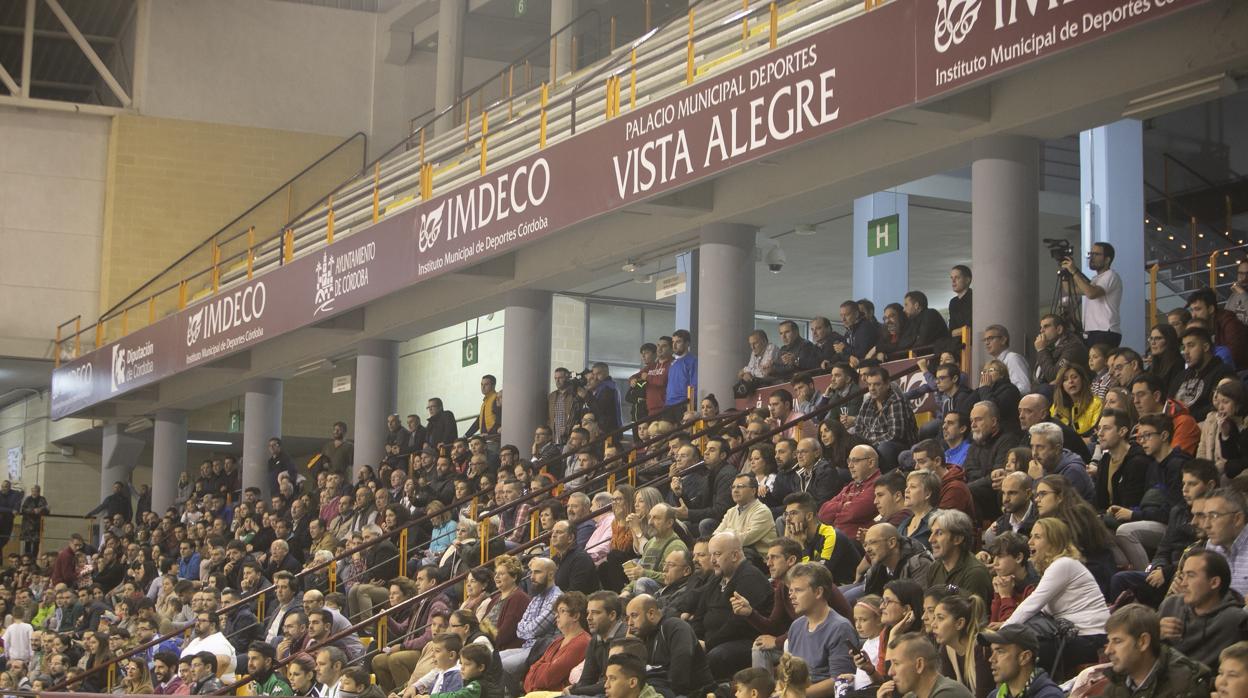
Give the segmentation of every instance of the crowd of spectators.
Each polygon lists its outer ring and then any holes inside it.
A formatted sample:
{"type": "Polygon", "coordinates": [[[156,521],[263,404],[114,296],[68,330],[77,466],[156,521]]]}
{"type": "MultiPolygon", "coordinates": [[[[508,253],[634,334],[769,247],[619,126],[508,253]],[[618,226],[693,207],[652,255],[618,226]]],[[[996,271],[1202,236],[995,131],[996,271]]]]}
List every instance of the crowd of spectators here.
{"type": "Polygon", "coordinates": [[[176,507],[155,513],[146,492],[119,481],[95,512],[105,520],[98,540],[75,536],[60,551],[40,551],[25,522],[49,511],[46,498],[0,486],[0,537],[10,538],[19,512],[25,553],[11,555],[0,576],[5,664],[0,689],[207,695],[246,680],[250,694],[424,698],[551,696],[875,696],[1045,698],[1065,695],[1248,696],[1248,474],[1248,404],[1238,368],[1248,368],[1243,291],[1224,309],[1211,290],[1193,292],[1183,316],[1150,327],[1147,352],[1120,346],[1113,248],[1098,242],[1090,255],[1093,279],[1070,267],[1085,301],[1083,334],[1067,315],[1043,316],[1028,358],[997,323],[980,329],[987,360],[976,380],[965,371],[958,333],[971,319],[971,269],[954,267],[948,320],[917,290],[884,307],[881,322],[868,299],[840,304],[841,332],[825,317],[813,318],[807,340],[794,320],[781,323],[778,345],[759,329],[746,337],[736,394],[757,407],[738,410],[709,394],[693,405],[698,359],[685,329],[640,346],[641,369],[617,385],[606,364],[555,372],[546,418],[527,445],[500,444],[504,402],[493,375],[481,378],[482,407],[463,437],[439,398],[429,399],[426,416],[388,417],[383,462],[356,465],[347,425],[340,422],[306,469],[270,440],[270,496],[242,486],[239,465],[229,456],[204,462],[179,480],[176,507]],[[898,369],[916,372],[901,386],[898,369]]]}

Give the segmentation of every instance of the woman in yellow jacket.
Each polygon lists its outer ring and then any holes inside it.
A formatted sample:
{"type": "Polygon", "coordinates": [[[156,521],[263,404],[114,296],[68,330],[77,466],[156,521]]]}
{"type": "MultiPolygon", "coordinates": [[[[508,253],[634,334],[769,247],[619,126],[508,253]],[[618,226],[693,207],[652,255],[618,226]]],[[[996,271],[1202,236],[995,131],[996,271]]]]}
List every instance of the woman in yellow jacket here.
{"type": "Polygon", "coordinates": [[[1057,377],[1051,414],[1057,420],[1069,426],[1087,441],[1091,440],[1100,417],[1103,404],[1101,399],[1094,396],[1091,389],[1091,379],[1084,367],[1076,365],[1068,365],[1060,370],[1057,377]]]}

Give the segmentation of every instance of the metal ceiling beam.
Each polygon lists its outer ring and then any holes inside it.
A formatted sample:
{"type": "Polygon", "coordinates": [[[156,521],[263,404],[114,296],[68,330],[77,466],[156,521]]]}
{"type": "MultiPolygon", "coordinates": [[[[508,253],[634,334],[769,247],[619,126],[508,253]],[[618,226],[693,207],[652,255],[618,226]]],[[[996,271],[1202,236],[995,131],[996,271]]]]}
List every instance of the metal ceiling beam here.
{"type": "MultiPolygon", "coordinates": [[[[73,37],[66,32],[42,29],[35,29],[33,35],[37,38],[55,40],[73,40],[73,37]]],[[[117,37],[83,34],[87,41],[94,44],[114,45],[118,42],[117,37]]],[[[23,36],[27,33],[24,28],[5,25],[0,25],[0,35],[17,36],[23,36]]]]}
{"type": "Polygon", "coordinates": [[[4,84],[11,94],[16,96],[21,94],[21,90],[8,71],[0,63],[0,83],[4,84]]]}
{"type": "Polygon", "coordinates": [[[93,104],[85,104],[45,99],[0,95],[0,106],[9,106],[47,111],[65,112],[107,116],[111,116],[132,113],[130,110],[116,107],[93,104]]]}
{"type": "Polygon", "coordinates": [[[30,87],[33,58],[33,48],[35,13],[35,0],[27,0],[25,19],[25,31],[23,40],[21,98],[30,98],[30,87]]]}
{"type": "Polygon", "coordinates": [[[44,0],[48,6],[56,16],[106,84],[124,107],[130,107],[133,102],[90,44],[78,29],[76,25],[60,5],[59,0],[44,0]]]}

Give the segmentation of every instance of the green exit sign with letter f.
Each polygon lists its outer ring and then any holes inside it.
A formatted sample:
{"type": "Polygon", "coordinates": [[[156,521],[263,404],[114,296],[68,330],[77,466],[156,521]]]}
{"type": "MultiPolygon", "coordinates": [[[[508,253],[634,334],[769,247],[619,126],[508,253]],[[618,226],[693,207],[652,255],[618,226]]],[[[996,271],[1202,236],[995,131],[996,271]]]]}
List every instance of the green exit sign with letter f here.
{"type": "Polygon", "coordinates": [[[900,214],[894,214],[889,216],[873,219],[867,223],[867,253],[869,257],[899,250],[900,214]]]}

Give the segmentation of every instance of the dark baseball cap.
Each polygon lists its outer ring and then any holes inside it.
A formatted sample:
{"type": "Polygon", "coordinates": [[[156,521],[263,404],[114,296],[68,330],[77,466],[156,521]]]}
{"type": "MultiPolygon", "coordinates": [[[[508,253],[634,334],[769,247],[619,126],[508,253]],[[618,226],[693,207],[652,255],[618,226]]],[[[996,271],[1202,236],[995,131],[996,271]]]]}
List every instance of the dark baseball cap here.
{"type": "Polygon", "coordinates": [[[1031,651],[1036,656],[1039,651],[1039,642],[1034,632],[1022,625],[1007,625],[995,631],[984,630],[978,636],[980,642],[986,644],[1017,645],[1022,649],[1031,651]]]}

